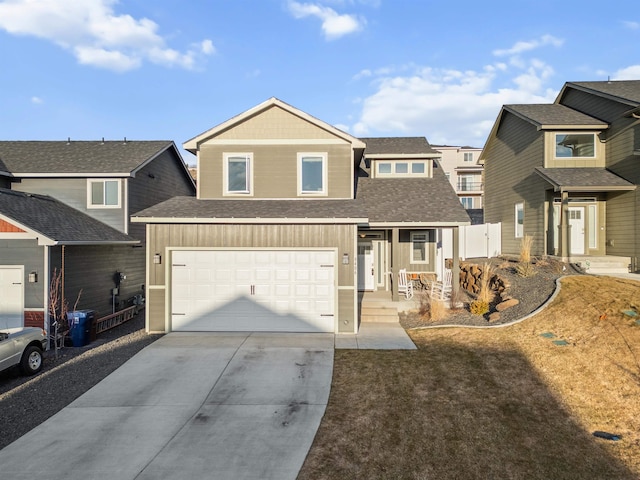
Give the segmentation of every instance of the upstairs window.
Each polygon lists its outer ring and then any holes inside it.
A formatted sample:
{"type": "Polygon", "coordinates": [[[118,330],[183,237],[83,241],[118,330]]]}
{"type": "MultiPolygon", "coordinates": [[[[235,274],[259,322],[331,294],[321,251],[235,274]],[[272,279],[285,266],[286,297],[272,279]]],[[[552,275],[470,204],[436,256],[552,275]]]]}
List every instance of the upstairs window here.
{"type": "Polygon", "coordinates": [[[327,153],[300,153],[298,156],[298,166],[299,194],[304,195],[326,195],[327,191],[327,153]]]}
{"type": "Polygon", "coordinates": [[[402,177],[423,176],[427,176],[427,165],[425,160],[415,160],[411,161],[376,161],[376,176],[380,177],[395,176],[402,177]]]}
{"type": "Polygon", "coordinates": [[[223,173],[225,181],[224,192],[227,195],[247,195],[251,194],[252,154],[248,153],[229,153],[224,155],[223,173]]]}
{"type": "Polygon", "coordinates": [[[595,158],[595,134],[591,133],[569,134],[565,133],[561,134],[556,132],[555,137],[555,158],[595,158]]]}
{"type": "Polygon", "coordinates": [[[464,162],[472,162],[473,160],[473,153],[471,152],[464,152],[464,162]]]}
{"type": "Polygon", "coordinates": [[[88,180],[88,208],[120,208],[120,180],[92,180],[88,180]]]}

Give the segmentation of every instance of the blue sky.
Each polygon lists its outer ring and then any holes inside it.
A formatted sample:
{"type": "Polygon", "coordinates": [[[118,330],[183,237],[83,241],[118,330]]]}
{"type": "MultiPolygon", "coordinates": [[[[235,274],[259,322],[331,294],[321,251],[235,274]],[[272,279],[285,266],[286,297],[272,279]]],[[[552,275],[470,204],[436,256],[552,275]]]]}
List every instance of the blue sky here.
{"type": "MultiPolygon", "coordinates": [[[[6,0],[0,2],[0,56],[4,63],[0,79],[0,140],[29,140],[156,139],[174,140],[179,147],[184,141],[274,96],[356,136],[426,136],[431,143],[482,146],[502,104],[552,102],[565,81],[640,79],[640,9],[636,0],[616,0],[614,8],[587,0],[430,1],[418,0],[6,0]]],[[[192,165],[196,158],[185,152],[185,160],[192,165]]]]}

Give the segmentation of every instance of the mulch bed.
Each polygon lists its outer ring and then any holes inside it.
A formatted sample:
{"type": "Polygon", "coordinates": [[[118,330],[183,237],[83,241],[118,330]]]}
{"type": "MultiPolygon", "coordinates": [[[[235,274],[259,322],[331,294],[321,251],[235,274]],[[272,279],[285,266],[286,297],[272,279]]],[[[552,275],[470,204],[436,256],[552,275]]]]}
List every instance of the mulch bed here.
{"type": "Polygon", "coordinates": [[[406,329],[430,326],[456,325],[467,326],[485,326],[505,324],[519,319],[533,312],[546,302],[556,289],[556,279],[566,275],[573,275],[581,273],[572,265],[549,259],[532,259],[532,265],[534,274],[526,277],[519,275],[516,270],[518,263],[517,258],[502,257],[490,258],[471,259],[466,262],[481,265],[488,262],[492,265],[497,275],[509,284],[508,295],[518,300],[518,304],[501,312],[499,320],[489,322],[489,314],[495,312],[495,303],[491,305],[491,312],[483,316],[471,314],[469,310],[469,304],[475,297],[461,289],[460,300],[463,304],[462,308],[449,309],[445,318],[434,322],[426,316],[422,316],[416,311],[400,313],[400,323],[406,329]]]}

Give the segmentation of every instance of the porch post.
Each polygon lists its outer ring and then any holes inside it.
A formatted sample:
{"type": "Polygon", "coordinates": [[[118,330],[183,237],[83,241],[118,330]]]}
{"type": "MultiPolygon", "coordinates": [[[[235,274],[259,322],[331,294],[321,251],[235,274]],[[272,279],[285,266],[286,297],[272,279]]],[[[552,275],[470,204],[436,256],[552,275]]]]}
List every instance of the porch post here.
{"type": "Polygon", "coordinates": [[[455,300],[459,289],[460,269],[460,263],[459,240],[459,227],[455,226],[452,230],[452,235],[453,239],[452,244],[452,295],[455,300]]]}
{"type": "Polygon", "coordinates": [[[392,296],[392,301],[399,301],[398,283],[399,259],[399,228],[392,228],[391,256],[391,269],[390,267],[391,274],[392,296]]]}
{"type": "Polygon", "coordinates": [[[568,192],[561,190],[561,212],[559,232],[560,238],[559,244],[560,250],[559,254],[563,261],[568,261],[570,256],[570,243],[569,236],[570,232],[568,220],[569,214],[568,192]]]}

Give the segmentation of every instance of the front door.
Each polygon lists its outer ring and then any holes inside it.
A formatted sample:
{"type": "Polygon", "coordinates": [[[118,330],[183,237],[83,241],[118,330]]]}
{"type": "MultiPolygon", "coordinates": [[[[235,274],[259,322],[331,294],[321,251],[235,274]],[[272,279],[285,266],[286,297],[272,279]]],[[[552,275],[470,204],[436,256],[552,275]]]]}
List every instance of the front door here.
{"type": "Polygon", "coordinates": [[[23,272],[23,266],[2,266],[0,269],[0,328],[4,329],[9,328],[24,327],[24,313],[23,272]]]}
{"type": "Polygon", "coordinates": [[[570,231],[570,254],[574,255],[578,254],[579,255],[585,253],[585,230],[584,207],[569,207],[569,225],[571,226],[570,231]]]}
{"type": "Polygon", "coordinates": [[[363,291],[371,291],[375,290],[374,259],[372,244],[371,242],[358,243],[358,290],[363,291]]]}

